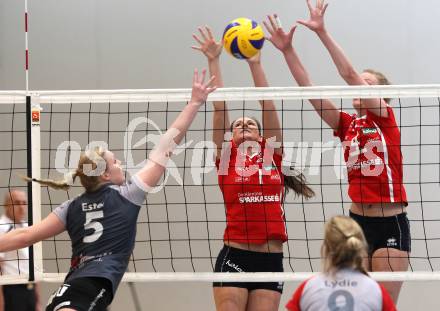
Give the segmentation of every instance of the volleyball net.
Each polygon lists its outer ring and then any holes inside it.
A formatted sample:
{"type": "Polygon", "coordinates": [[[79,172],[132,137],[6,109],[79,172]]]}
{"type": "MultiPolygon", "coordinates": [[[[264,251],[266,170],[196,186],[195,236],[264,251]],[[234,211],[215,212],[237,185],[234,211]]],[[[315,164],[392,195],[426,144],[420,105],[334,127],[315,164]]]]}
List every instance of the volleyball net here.
{"type": "MultiPolygon", "coordinates": [[[[316,87],[306,88],[239,88],[221,89],[210,95],[209,100],[201,109],[183,141],[176,149],[161,182],[147,197],[138,217],[136,244],[124,279],[134,281],[215,281],[240,281],[301,280],[320,270],[324,222],[334,215],[343,214],[347,215],[351,202],[347,194],[348,185],[341,144],[333,135],[333,131],[322,121],[308,102],[309,98],[330,98],[345,111],[354,112],[351,103],[353,98],[390,98],[401,134],[404,180],[409,202],[408,213],[411,227],[412,247],[409,272],[375,273],[374,278],[381,280],[440,280],[440,85],[412,85],[405,86],[316,87]],[[212,272],[219,251],[223,245],[223,234],[226,224],[224,202],[219,188],[214,159],[215,147],[212,142],[213,100],[227,101],[232,121],[241,116],[254,116],[261,120],[261,110],[257,100],[274,100],[283,130],[284,166],[293,166],[303,171],[316,196],[307,201],[289,194],[285,197],[284,206],[288,239],[284,247],[284,273],[273,274],[259,273],[216,274],[212,272]]],[[[32,173],[33,177],[59,179],[76,167],[80,152],[97,145],[105,144],[122,161],[128,177],[137,171],[163,134],[190,99],[190,89],[171,90],[52,91],[26,92],[0,92],[0,140],[1,168],[0,188],[2,197],[12,188],[27,189],[27,185],[17,176],[32,173]]],[[[31,269],[37,280],[60,282],[70,267],[71,246],[67,232],[34,245],[31,269]]],[[[32,185],[32,219],[34,223],[45,217],[61,203],[81,193],[83,188],[77,182],[68,192],[32,185]]],[[[28,276],[20,276],[12,282],[26,281],[28,276]]],[[[0,283],[10,283],[11,279],[1,276],[0,283]]]]}

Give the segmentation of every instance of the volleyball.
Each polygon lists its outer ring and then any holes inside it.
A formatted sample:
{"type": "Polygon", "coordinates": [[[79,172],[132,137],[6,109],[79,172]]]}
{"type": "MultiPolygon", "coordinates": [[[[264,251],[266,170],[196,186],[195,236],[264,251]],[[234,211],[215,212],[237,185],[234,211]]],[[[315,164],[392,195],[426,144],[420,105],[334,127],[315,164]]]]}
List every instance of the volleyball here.
{"type": "Polygon", "coordinates": [[[229,23],[224,30],[223,37],[224,47],[227,52],[238,59],[247,59],[256,55],[263,46],[265,38],[262,27],[256,21],[246,18],[237,18],[229,23]]]}

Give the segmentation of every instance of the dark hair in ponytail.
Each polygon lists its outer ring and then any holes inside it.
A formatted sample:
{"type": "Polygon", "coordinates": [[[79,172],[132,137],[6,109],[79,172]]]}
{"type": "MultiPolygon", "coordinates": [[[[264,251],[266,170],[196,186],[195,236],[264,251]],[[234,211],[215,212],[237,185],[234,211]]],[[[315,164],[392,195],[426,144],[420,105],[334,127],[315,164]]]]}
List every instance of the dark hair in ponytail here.
{"type": "Polygon", "coordinates": [[[286,193],[288,193],[290,189],[294,191],[296,196],[297,196],[301,195],[307,199],[309,199],[315,196],[315,192],[307,185],[306,178],[302,172],[298,170],[291,166],[289,171],[293,171],[296,173],[292,176],[293,175],[287,175],[283,174],[284,176],[284,184],[286,193]]]}

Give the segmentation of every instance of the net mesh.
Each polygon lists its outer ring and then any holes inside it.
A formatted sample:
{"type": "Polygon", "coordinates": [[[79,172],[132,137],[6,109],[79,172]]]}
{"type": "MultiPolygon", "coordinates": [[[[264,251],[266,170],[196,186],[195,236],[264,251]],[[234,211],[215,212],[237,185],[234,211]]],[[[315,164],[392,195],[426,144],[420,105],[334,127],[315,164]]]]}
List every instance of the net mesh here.
{"type": "MultiPolygon", "coordinates": [[[[331,97],[344,111],[353,112],[350,98],[378,96],[394,98],[392,104],[401,133],[401,149],[403,154],[404,180],[409,202],[408,214],[411,226],[412,250],[410,257],[410,271],[430,272],[440,270],[440,213],[439,209],[440,155],[440,86],[342,88],[226,89],[216,93],[213,98],[227,101],[232,120],[243,115],[261,118],[261,111],[256,99],[274,98],[282,125],[285,150],[285,165],[293,165],[303,170],[316,196],[307,202],[289,193],[284,202],[288,240],[284,247],[284,271],[298,273],[319,271],[324,222],[334,215],[347,214],[350,203],[345,165],[341,157],[341,145],[334,139],[332,130],[318,116],[306,99],[331,97]]],[[[223,244],[223,232],[226,224],[223,198],[220,191],[213,157],[214,149],[211,144],[213,109],[209,101],[201,110],[182,143],[177,149],[159,187],[148,196],[138,218],[136,243],[129,265],[130,277],[147,275],[151,278],[171,272],[205,273],[213,271],[216,257],[223,244]]],[[[59,179],[70,169],[75,168],[78,152],[94,141],[104,141],[126,167],[128,177],[136,170],[188,101],[189,90],[148,91],[76,92],[42,92],[37,96],[41,106],[41,178],[59,179]]],[[[26,185],[15,176],[26,173],[26,140],[24,136],[24,100],[13,100],[4,94],[0,112],[1,158],[1,191],[26,185]]],[[[43,265],[47,279],[67,272],[70,266],[71,249],[68,234],[64,233],[43,242],[43,265]]],[[[78,183],[67,192],[41,187],[41,213],[44,218],[61,203],[81,193],[82,189],[78,183]]]]}
{"type": "MultiPolygon", "coordinates": [[[[19,179],[19,174],[26,175],[27,171],[27,154],[26,131],[26,110],[24,93],[20,92],[2,92],[0,94],[0,185],[0,192],[1,194],[0,203],[2,214],[9,200],[14,205],[10,200],[9,192],[14,189],[26,191],[26,184],[19,179]]],[[[1,269],[1,279],[5,279],[9,283],[14,283],[26,281],[28,272],[25,268],[27,265],[27,260],[23,259],[22,254],[17,251],[13,251],[6,257],[3,253],[1,257],[3,265],[14,263],[16,267],[15,269],[9,268],[7,272],[14,271],[20,275],[15,276],[7,275],[6,270],[1,269]]],[[[0,235],[17,227],[11,219],[2,218],[0,225],[0,235]]],[[[14,214],[15,209],[12,209],[12,214],[14,214]]]]}

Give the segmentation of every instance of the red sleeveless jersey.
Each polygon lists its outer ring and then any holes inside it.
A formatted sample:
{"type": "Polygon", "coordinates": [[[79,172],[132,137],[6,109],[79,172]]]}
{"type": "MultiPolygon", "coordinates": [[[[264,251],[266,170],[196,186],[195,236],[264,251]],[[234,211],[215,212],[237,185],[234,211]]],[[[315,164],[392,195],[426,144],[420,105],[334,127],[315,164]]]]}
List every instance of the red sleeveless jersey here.
{"type": "Polygon", "coordinates": [[[265,141],[259,143],[259,151],[251,156],[245,155],[239,151],[236,145],[231,140],[230,144],[230,156],[227,155],[229,152],[222,152],[222,159],[217,159],[216,164],[218,171],[218,182],[224,198],[227,224],[224,235],[224,240],[242,243],[262,244],[271,239],[285,241],[287,240],[287,236],[284,218],[284,211],[282,207],[284,187],[284,180],[281,168],[282,156],[265,149],[265,141]]]}
{"type": "Polygon", "coordinates": [[[358,117],[354,114],[350,115],[344,112],[340,112],[339,128],[334,134],[340,138],[343,144],[344,152],[344,158],[347,165],[349,188],[348,193],[352,201],[356,203],[387,203],[400,202],[407,205],[407,198],[403,183],[403,173],[400,134],[392,108],[387,105],[388,117],[380,117],[368,111],[366,115],[362,117],[358,117]]]}

